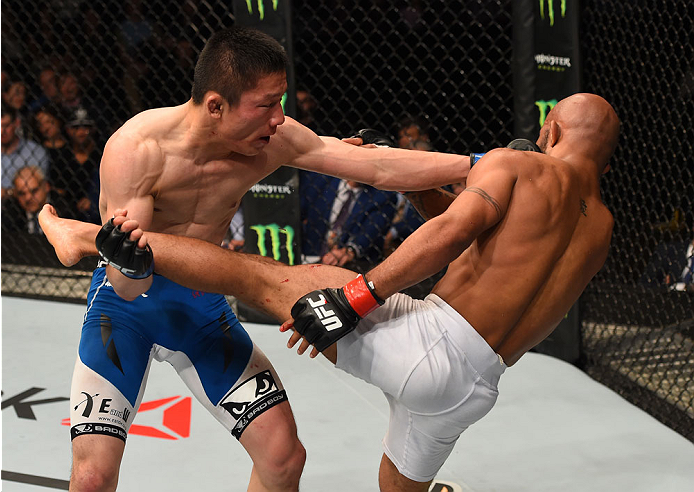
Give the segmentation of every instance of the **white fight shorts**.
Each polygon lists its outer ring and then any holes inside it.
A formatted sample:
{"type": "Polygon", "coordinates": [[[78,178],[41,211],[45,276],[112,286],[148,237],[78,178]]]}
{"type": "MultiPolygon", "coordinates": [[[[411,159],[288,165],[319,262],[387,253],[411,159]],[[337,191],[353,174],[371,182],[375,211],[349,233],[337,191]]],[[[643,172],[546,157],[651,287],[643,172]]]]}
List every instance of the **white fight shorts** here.
{"type": "Polygon", "coordinates": [[[433,479],[448,457],[461,433],[489,412],[495,403],[498,395],[497,384],[506,367],[502,360],[471,325],[456,311],[436,295],[430,294],[425,300],[417,300],[402,294],[396,294],[388,299],[386,303],[360,322],[356,329],[337,342],[337,367],[380,388],[384,393],[390,405],[390,417],[388,431],[383,441],[384,451],[402,475],[415,481],[425,482],[433,479]]]}

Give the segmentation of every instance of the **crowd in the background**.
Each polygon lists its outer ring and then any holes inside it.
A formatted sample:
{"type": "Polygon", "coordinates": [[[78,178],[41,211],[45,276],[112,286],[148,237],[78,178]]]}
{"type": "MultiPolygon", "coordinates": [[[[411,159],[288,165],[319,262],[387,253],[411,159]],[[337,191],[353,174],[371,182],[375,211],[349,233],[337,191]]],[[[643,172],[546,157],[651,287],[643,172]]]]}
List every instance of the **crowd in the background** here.
{"type": "Polygon", "coordinates": [[[105,141],[130,116],[146,109],[185,102],[189,97],[196,52],[193,30],[200,22],[198,9],[190,2],[182,0],[166,19],[141,0],[101,3],[98,8],[89,2],[26,2],[7,0],[2,5],[2,232],[22,231],[41,235],[41,229],[34,222],[34,215],[47,202],[52,203],[63,216],[98,223],[99,167],[105,141]]]}
{"type": "MultiPolygon", "coordinates": [[[[228,12],[204,12],[189,0],[174,0],[165,12],[141,0],[106,0],[97,7],[90,2],[29,2],[5,0],[2,7],[2,232],[20,231],[38,235],[42,234],[35,217],[45,202],[53,204],[61,215],[99,224],[99,166],[105,141],[128,117],[149,108],[181,104],[189,99],[194,64],[204,36],[199,31],[202,25],[211,32],[230,21],[228,12]]],[[[382,260],[424,221],[401,194],[377,190],[366,185],[301,171],[300,180],[302,235],[301,250],[305,260],[349,267],[361,271],[382,260]]],[[[691,284],[691,241],[676,245],[677,253],[655,251],[641,281],[646,284],[682,285],[685,276],[691,284]],[[672,255],[687,258],[687,266],[669,259],[672,255]],[[667,268],[657,262],[664,257],[667,268]]],[[[392,134],[397,146],[418,151],[432,151],[434,144],[427,118],[420,115],[405,115],[390,128],[379,129],[392,134]]],[[[305,87],[296,91],[296,119],[320,135],[320,104],[305,87]]],[[[237,213],[223,246],[235,249],[244,249],[243,209],[237,213]]],[[[462,188],[453,184],[449,190],[457,194],[462,188]]]]}

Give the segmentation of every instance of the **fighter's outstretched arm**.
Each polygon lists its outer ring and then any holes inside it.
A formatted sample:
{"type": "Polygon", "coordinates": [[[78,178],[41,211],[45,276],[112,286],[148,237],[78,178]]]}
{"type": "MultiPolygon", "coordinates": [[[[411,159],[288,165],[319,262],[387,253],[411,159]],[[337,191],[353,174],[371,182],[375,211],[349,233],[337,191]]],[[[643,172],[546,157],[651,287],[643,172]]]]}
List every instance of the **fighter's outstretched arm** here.
{"type": "Polygon", "coordinates": [[[470,169],[470,156],[435,152],[427,152],[387,147],[369,148],[350,144],[334,137],[318,137],[307,128],[288,118],[278,130],[278,134],[288,143],[289,151],[283,148],[285,160],[289,156],[286,165],[330,175],[371,185],[379,189],[401,191],[430,189],[449,184],[465,181],[470,169]]]}

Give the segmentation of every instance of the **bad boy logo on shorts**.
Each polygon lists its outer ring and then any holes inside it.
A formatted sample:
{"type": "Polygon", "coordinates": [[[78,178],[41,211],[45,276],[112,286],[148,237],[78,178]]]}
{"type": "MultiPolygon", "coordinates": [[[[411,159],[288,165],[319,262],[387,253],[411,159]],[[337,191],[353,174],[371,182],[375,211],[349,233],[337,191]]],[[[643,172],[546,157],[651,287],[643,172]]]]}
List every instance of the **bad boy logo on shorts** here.
{"type": "Polygon", "coordinates": [[[117,426],[108,424],[95,424],[87,423],[85,424],[80,424],[76,425],[71,428],[71,439],[74,439],[78,436],[84,434],[92,434],[107,435],[118,438],[125,442],[127,437],[125,430],[117,426]]]}
{"type": "Polygon", "coordinates": [[[270,371],[266,370],[248,379],[235,388],[222,399],[219,405],[232,415],[237,421],[231,432],[238,440],[247,426],[260,414],[279,403],[286,400],[286,392],[279,389],[270,371]]]}

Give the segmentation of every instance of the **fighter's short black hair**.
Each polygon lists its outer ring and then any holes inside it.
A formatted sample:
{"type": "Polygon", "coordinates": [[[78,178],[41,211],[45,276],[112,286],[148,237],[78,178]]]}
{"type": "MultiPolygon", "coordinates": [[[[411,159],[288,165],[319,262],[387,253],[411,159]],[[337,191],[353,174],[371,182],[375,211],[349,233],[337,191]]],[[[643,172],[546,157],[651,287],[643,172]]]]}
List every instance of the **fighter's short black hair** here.
{"type": "Polygon", "coordinates": [[[200,55],[196,64],[192,89],[192,99],[195,104],[201,104],[207,91],[215,91],[224,97],[230,105],[236,104],[242,93],[255,87],[261,77],[280,72],[286,72],[288,63],[287,55],[282,45],[273,38],[266,34],[254,29],[239,27],[232,27],[216,33],[210,37],[200,55]]]}

